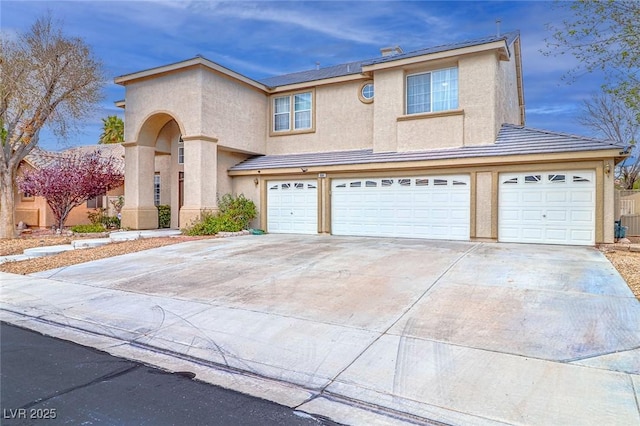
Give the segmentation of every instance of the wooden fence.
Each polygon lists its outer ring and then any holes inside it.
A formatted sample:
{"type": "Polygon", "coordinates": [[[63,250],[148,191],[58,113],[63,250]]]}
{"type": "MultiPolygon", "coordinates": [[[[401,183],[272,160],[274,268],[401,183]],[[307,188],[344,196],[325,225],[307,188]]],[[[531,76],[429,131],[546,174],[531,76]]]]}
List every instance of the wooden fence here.
{"type": "Polygon", "coordinates": [[[626,235],[631,236],[640,236],[640,190],[617,190],[615,194],[615,206],[616,220],[620,220],[622,226],[627,227],[626,235]]]}

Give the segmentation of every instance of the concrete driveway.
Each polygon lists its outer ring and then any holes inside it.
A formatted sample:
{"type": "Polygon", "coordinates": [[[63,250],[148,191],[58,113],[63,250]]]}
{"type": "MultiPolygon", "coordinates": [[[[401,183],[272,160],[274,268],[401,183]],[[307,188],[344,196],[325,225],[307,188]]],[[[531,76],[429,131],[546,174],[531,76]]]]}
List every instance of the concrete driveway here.
{"type": "Polygon", "coordinates": [[[2,320],[174,370],[195,372],[198,378],[347,423],[381,424],[429,419],[448,424],[640,424],[640,305],[613,267],[596,248],[323,236],[265,235],[194,241],[41,273],[26,277],[2,273],[2,320]]]}

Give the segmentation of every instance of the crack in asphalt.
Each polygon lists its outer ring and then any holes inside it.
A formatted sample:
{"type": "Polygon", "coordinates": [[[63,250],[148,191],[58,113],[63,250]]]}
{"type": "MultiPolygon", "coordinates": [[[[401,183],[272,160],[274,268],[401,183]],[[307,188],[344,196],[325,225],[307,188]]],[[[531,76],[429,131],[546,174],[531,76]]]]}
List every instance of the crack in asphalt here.
{"type": "Polygon", "coordinates": [[[34,406],[47,401],[56,397],[70,393],[80,389],[82,389],[125,375],[141,367],[140,363],[135,365],[113,371],[97,378],[89,382],[68,388],[64,390],[58,391],[53,394],[35,400],[20,407],[20,409],[28,409],[34,406]]]}

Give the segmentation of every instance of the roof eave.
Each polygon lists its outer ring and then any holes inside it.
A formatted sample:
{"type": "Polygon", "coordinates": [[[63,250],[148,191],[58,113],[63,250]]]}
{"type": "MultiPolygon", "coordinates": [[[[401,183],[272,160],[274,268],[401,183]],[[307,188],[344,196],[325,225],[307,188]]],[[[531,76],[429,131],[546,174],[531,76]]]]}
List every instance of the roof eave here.
{"type": "Polygon", "coordinates": [[[191,59],[159,67],[149,69],[130,74],[119,76],[114,79],[114,83],[125,86],[135,81],[152,77],[156,77],[163,74],[178,72],[191,67],[197,66],[201,66],[227,76],[232,79],[237,80],[263,91],[268,91],[267,86],[243,75],[231,70],[205,58],[201,57],[196,57],[191,59]]]}
{"type": "Polygon", "coordinates": [[[314,80],[271,87],[268,91],[271,93],[277,93],[301,89],[313,86],[327,85],[360,80],[371,78],[363,73],[356,73],[347,75],[314,80]]]}
{"type": "Polygon", "coordinates": [[[449,50],[393,60],[367,65],[363,64],[362,69],[363,73],[392,68],[406,66],[422,62],[449,58],[494,50],[498,52],[498,55],[501,60],[508,60],[510,53],[506,40],[498,40],[493,42],[449,50]]]}
{"type": "MultiPolygon", "coordinates": [[[[407,170],[446,167],[483,167],[501,165],[524,164],[545,164],[565,162],[597,161],[603,158],[618,158],[620,154],[620,149],[602,149],[597,150],[527,153],[507,155],[482,155],[470,157],[458,157],[454,155],[449,158],[396,160],[361,162],[321,165],[304,165],[307,174],[333,172],[345,172],[397,170],[407,170]]],[[[266,175],[299,174],[301,166],[297,164],[289,166],[267,167],[236,170],[231,169],[226,170],[229,176],[266,175]]]]}

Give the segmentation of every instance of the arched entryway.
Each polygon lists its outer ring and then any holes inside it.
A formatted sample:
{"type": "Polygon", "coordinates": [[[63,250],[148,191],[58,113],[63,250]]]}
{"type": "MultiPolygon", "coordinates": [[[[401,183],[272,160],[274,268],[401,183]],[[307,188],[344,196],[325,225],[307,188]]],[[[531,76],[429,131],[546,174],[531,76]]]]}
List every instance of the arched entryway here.
{"type": "Polygon", "coordinates": [[[125,142],[125,205],[122,211],[122,226],[134,229],[154,229],[158,227],[158,215],[157,204],[171,205],[171,227],[175,228],[187,226],[200,217],[203,210],[217,210],[217,138],[201,134],[191,135],[178,118],[173,114],[166,112],[156,112],[144,119],[136,135],[135,142],[125,142]]]}
{"type": "Polygon", "coordinates": [[[182,136],[183,132],[182,126],[172,114],[164,112],[160,112],[151,115],[144,120],[137,134],[136,142],[125,142],[125,205],[122,211],[122,223],[124,227],[135,229],[154,229],[158,227],[158,205],[170,205],[171,216],[170,227],[175,228],[180,227],[179,218],[180,201],[182,197],[179,180],[184,171],[184,148],[182,136]]]}

